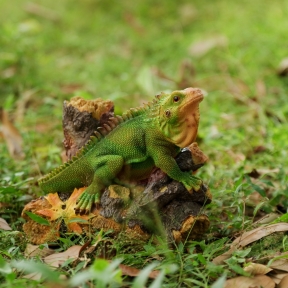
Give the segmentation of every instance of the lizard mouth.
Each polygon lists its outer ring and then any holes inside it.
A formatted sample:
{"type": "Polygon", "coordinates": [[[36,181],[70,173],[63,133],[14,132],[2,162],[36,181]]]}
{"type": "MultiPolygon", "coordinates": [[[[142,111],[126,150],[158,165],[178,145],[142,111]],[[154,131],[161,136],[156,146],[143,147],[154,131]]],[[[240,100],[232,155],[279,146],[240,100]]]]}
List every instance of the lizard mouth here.
{"type": "Polygon", "coordinates": [[[185,96],[188,96],[186,104],[191,104],[197,102],[195,103],[200,103],[204,98],[204,96],[201,90],[202,89],[196,88],[187,88],[182,91],[187,95],[185,96]]]}
{"type": "Polygon", "coordinates": [[[182,91],[186,94],[186,101],[185,101],[180,109],[181,111],[180,115],[186,115],[191,113],[196,114],[194,113],[199,114],[199,104],[204,98],[202,91],[198,88],[187,88],[182,91]]]}

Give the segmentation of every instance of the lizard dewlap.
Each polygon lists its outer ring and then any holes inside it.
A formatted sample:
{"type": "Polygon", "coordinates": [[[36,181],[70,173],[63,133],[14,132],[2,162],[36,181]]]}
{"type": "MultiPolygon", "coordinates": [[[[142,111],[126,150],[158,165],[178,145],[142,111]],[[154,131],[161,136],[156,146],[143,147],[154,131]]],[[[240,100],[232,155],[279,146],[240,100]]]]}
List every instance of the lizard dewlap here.
{"type": "Polygon", "coordinates": [[[76,209],[76,213],[88,213],[94,203],[99,203],[101,192],[112,183],[130,179],[138,180],[147,178],[152,170],[156,166],[166,173],[173,179],[182,183],[189,191],[193,189],[197,191],[200,187],[202,181],[194,176],[189,172],[182,172],[176,163],[174,158],[180,150],[195,141],[197,134],[200,116],[199,111],[199,104],[203,99],[203,95],[200,89],[193,88],[175,91],[170,94],[159,94],[154,101],[141,107],[131,109],[122,115],[111,118],[108,124],[103,125],[95,135],[77,154],[74,158],[39,180],[39,184],[42,190],[47,193],[54,192],[72,192],[74,188],[88,187],[80,197],[76,209]]]}

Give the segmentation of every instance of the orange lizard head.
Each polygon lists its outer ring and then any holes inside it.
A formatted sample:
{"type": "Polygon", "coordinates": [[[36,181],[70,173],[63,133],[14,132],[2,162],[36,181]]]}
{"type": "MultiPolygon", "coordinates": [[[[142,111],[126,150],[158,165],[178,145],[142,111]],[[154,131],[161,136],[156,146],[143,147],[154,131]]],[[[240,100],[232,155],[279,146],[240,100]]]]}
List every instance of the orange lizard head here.
{"type": "Polygon", "coordinates": [[[159,98],[159,125],[161,131],[169,141],[181,148],[183,148],[187,146],[195,141],[197,135],[200,116],[199,109],[199,104],[203,99],[203,94],[200,89],[196,88],[185,88],[187,89],[175,91],[170,94],[162,94],[159,98]]]}

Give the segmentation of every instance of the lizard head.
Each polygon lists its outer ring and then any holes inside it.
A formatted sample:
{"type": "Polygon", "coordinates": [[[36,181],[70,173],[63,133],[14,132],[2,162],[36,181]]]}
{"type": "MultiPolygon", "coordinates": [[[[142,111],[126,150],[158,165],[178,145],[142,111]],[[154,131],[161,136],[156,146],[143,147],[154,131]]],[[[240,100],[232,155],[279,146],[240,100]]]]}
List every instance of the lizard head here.
{"type": "Polygon", "coordinates": [[[164,94],[160,96],[159,103],[159,125],[161,131],[170,142],[172,142],[179,147],[183,148],[187,146],[195,141],[197,135],[200,116],[199,109],[199,104],[203,99],[203,94],[200,89],[196,88],[185,88],[187,89],[175,91],[170,94],[164,94]]]}

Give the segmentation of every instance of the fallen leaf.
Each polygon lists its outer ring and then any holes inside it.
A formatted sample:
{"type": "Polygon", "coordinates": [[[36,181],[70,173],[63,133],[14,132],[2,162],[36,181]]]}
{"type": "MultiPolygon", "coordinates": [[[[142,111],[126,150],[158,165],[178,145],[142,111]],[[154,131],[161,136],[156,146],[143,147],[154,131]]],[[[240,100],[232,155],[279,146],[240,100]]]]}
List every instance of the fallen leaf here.
{"type": "Polygon", "coordinates": [[[277,286],[277,288],[287,288],[288,286],[288,275],[287,275],[285,276],[284,276],[277,286]]]}
{"type": "Polygon", "coordinates": [[[246,232],[245,232],[239,237],[232,242],[232,245],[235,245],[243,247],[249,245],[249,244],[258,240],[273,233],[278,232],[283,232],[288,230],[288,223],[276,223],[278,224],[273,224],[266,226],[262,226],[250,231],[246,232]]]}
{"type": "Polygon", "coordinates": [[[5,219],[1,218],[0,219],[0,229],[5,230],[12,230],[12,229],[8,224],[5,219]]]}
{"type": "Polygon", "coordinates": [[[24,252],[24,255],[27,257],[45,257],[55,253],[55,250],[49,249],[49,248],[37,245],[33,245],[29,243],[28,243],[24,252]]]}
{"type": "Polygon", "coordinates": [[[74,245],[66,250],[66,251],[61,253],[57,253],[47,256],[44,258],[44,262],[49,265],[57,268],[61,266],[64,262],[71,258],[75,260],[79,257],[79,254],[82,247],[81,245],[74,245]]]}
{"type": "Polygon", "coordinates": [[[78,223],[87,223],[87,220],[94,216],[93,214],[87,215],[76,215],[75,212],[76,202],[79,196],[83,193],[86,188],[84,187],[79,189],[75,189],[68,200],[64,202],[60,199],[57,193],[50,193],[45,197],[50,204],[51,208],[42,209],[37,211],[37,214],[43,215],[49,218],[50,221],[54,221],[58,219],[63,219],[69,231],[71,231],[80,234],[82,233],[82,229],[78,223]]]}
{"type": "Polygon", "coordinates": [[[275,232],[280,232],[287,231],[288,229],[288,223],[276,223],[278,224],[273,224],[266,226],[262,226],[247,232],[245,232],[239,237],[234,240],[231,244],[231,248],[226,252],[219,256],[215,258],[211,261],[215,264],[221,264],[232,255],[233,252],[239,248],[244,247],[258,240],[275,232]]]}
{"type": "Polygon", "coordinates": [[[288,252],[284,252],[277,256],[277,258],[282,257],[280,256],[285,256],[282,258],[274,261],[268,266],[274,269],[280,270],[283,271],[288,272],[288,252]],[[285,257],[287,258],[284,258],[285,257]]]}
{"type": "Polygon", "coordinates": [[[42,276],[42,273],[38,272],[33,272],[35,273],[30,273],[23,276],[20,278],[23,278],[37,281],[41,280],[42,276]]]}
{"type": "MultiPolygon", "coordinates": [[[[124,275],[132,277],[136,277],[140,274],[141,270],[138,269],[133,267],[122,264],[120,264],[119,267],[122,272],[122,275],[124,275]]],[[[149,278],[154,279],[156,279],[160,272],[156,270],[152,271],[151,271],[149,275],[149,278]]]]}
{"type": "Polygon", "coordinates": [[[278,70],[277,73],[280,76],[284,76],[288,75],[288,58],[284,58],[280,63],[277,70],[278,70]]]}
{"type": "Polygon", "coordinates": [[[265,275],[259,275],[252,278],[243,276],[235,277],[237,278],[230,279],[225,282],[225,284],[224,288],[273,288],[275,287],[275,283],[272,279],[265,275]]]}
{"type": "Polygon", "coordinates": [[[261,175],[266,174],[275,173],[279,173],[280,171],[280,169],[278,168],[271,169],[261,168],[263,169],[258,169],[258,171],[261,175]]]}
{"type": "Polygon", "coordinates": [[[256,263],[248,263],[250,264],[245,267],[244,266],[244,271],[245,271],[253,275],[263,275],[268,273],[273,270],[265,265],[256,263]]]}
{"type": "Polygon", "coordinates": [[[216,35],[216,36],[198,41],[193,43],[190,47],[189,49],[190,55],[198,57],[200,57],[204,55],[210,51],[211,50],[218,47],[225,47],[228,45],[228,41],[226,37],[222,35],[216,35]]]}
{"type": "Polygon", "coordinates": [[[61,208],[65,207],[64,201],[63,203],[61,199],[60,201],[59,195],[56,193],[50,193],[46,196],[45,197],[46,199],[52,207],[48,209],[45,209],[37,211],[37,214],[40,214],[48,217],[50,221],[52,221],[62,217],[64,210],[61,208]]]}
{"type": "MultiPolygon", "coordinates": [[[[270,223],[280,217],[282,215],[275,213],[270,213],[266,215],[261,218],[255,222],[254,221],[253,225],[266,224],[270,223]]],[[[259,193],[258,194],[259,196],[259,193]]]]}
{"type": "Polygon", "coordinates": [[[6,142],[10,156],[16,159],[21,159],[25,156],[24,155],[22,148],[22,144],[23,142],[21,134],[19,132],[9,119],[8,113],[4,109],[0,109],[0,125],[2,122],[2,125],[0,126],[2,134],[6,142]]]}
{"type": "MultiPolygon", "coordinates": [[[[288,276],[288,274],[286,273],[275,273],[275,271],[272,271],[269,275],[270,278],[277,284],[279,284],[284,277],[287,276],[288,276]]],[[[288,287],[287,285],[286,287],[288,287]]]]}

